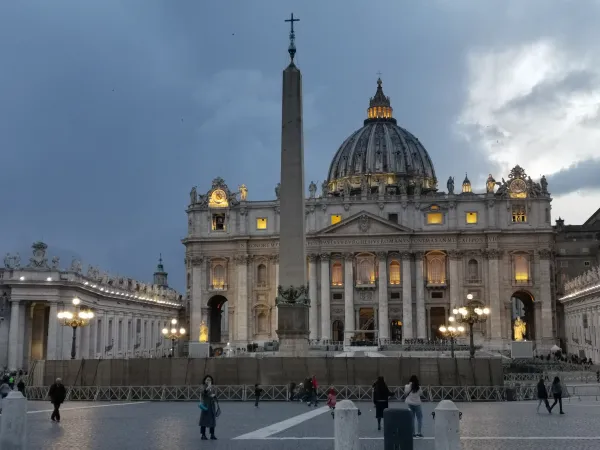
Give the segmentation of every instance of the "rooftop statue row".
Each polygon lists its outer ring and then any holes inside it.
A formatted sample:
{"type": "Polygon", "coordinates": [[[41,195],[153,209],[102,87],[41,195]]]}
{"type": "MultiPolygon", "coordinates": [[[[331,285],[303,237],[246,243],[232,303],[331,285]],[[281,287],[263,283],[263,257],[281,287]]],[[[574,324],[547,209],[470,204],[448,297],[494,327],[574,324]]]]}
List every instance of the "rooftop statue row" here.
{"type": "Polygon", "coordinates": [[[73,258],[70,266],[67,270],[60,269],[60,260],[58,256],[54,256],[49,265],[46,251],[48,246],[42,242],[37,242],[32,245],[33,255],[30,259],[28,264],[24,266],[21,265],[21,258],[18,252],[12,256],[9,252],[4,259],[4,268],[11,270],[33,270],[37,271],[50,270],[69,273],[73,273],[80,276],[83,282],[97,283],[99,288],[108,292],[108,289],[116,289],[153,297],[159,297],[171,301],[179,301],[180,295],[173,289],[152,284],[148,284],[125,277],[112,276],[105,272],[101,272],[99,268],[88,264],[87,270],[84,275],[81,261],[77,259],[73,258]]]}
{"type": "Polygon", "coordinates": [[[585,289],[591,288],[600,284],[600,266],[597,266],[583,273],[583,274],[568,281],[564,284],[565,295],[575,294],[585,289]]]}

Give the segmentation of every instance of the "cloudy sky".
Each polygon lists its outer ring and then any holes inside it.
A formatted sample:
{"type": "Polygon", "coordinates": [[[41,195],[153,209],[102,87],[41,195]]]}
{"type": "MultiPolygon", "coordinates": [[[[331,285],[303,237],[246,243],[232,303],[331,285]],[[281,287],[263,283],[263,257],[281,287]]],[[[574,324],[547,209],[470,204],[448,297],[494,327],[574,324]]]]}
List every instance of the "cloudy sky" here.
{"type": "Polygon", "coordinates": [[[292,10],[301,21],[297,26],[297,61],[304,75],[306,180],[324,180],[331,158],[345,137],[362,125],[379,70],[399,123],[419,137],[432,156],[442,187],[450,174],[461,180],[466,172],[480,191],[489,172],[499,179],[518,163],[535,179],[546,173],[553,196],[553,219],[562,216],[570,224],[581,223],[600,206],[600,26],[600,2],[593,0],[511,0],[349,1],[231,1],[81,0],[3,1],[0,17],[0,199],[0,252],[20,251],[24,260],[33,241],[43,239],[67,266],[72,255],[117,273],[149,281],[161,251],[173,285],[182,289],[184,249],[180,242],[186,231],[185,210],[193,184],[202,192],[209,190],[212,178],[222,176],[232,189],[245,182],[251,199],[273,198],[279,172],[281,71],[287,63],[288,25],[283,22],[292,10]]]}

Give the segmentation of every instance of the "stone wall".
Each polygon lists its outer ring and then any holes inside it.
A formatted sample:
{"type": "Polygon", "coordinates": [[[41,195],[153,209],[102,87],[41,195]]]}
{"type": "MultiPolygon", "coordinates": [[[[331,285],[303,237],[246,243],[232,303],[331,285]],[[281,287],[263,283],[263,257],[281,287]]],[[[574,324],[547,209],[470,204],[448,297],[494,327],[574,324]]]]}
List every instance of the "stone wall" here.
{"type": "Polygon", "coordinates": [[[218,385],[253,385],[257,383],[265,385],[286,385],[293,381],[297,383],[309,375],[315,375],[320,385],[355,385],[370,386],[379,374],[384,376],[388,385],[397,386],[406,384],[411,375],[416,374],[423,386],[503,386],[503,373],[500,359],[401,358],[327,358],[323,357],[303,358],[286,358],[270,357],[261,358],[157,359],[45,361],[44,368],[34,379],[32,384],[48,386],[59,376],[67,386],[166,386],[199,385],[205,375],[210,374],[218,385]]]}

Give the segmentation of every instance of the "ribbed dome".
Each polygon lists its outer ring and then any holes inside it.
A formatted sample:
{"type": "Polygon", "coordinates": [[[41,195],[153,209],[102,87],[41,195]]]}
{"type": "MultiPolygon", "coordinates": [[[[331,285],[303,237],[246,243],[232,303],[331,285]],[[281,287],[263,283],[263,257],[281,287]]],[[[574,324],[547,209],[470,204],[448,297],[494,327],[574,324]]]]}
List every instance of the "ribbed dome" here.
{"type": "Polygon", "coordinates": [[[327,180],[330,194],[336,195],[348,188],[352,194],[367,186],[369,191],[375,192],[382,181],[384,182],[388,193],[414,193],[416,186],[420,186],[420,192],[436,191],[437,182],[432,162],[426,150],[416,137],[406,130],[398,126],[396,121],[392,116],[392,110],[389,97],[384,96],[381,82],[378,78],[378,87],[375,97],[371,98],[367,117],[363,127],[356,131],[345,140],[336,153],[330,166],[327,180]]]}

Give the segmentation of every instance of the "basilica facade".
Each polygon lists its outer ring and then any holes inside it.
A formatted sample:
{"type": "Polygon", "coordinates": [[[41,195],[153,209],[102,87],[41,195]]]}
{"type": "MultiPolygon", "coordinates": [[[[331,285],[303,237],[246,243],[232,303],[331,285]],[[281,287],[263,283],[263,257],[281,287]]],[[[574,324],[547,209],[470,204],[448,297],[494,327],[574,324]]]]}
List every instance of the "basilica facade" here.
{"type": "MultiPolygon", "coordinates": [[[[473,302],[491,308],[488,322],[477,327],[478,340],[492,348],[506,348],[513,337],[513,324],[518,317],[526,324],[524,337],[543,347],[554,345],[556,312],[553,288],[553,260],[554,234],[551,222],[551,199],[545,177],[535,183],[519,165],[496,180],[491,174],[484,186],[473,186],[467,177],[455,184],[452,176],[441,191],[431,157],[419,139],[396,123],[390,101],[379,79],[375,96],[371,98],[363,126],[346,138],[333,157],[326,181],[320,186],[310,182],[305,202],[305,218],[311,340],[324,342],[343,341],[350,335],[369,335],[384,343],[437,338],[439,327],[446,323],[454,308],[473,302]]],[[[279,185],[271,199],[251,200],[246,185],[231,190],[222,178],[215,178],[210,186],[194,187],[190,194],[187,236],[182,240],[186,248],[187,293],[191,341],[199,341],[202,324],[208,324],[210,343],[244,346],[277,339],[278,239],[280,218],[279,185]]]]}

